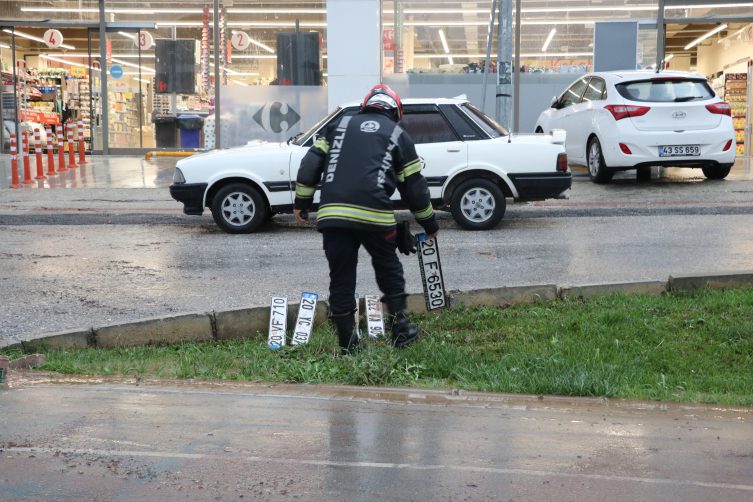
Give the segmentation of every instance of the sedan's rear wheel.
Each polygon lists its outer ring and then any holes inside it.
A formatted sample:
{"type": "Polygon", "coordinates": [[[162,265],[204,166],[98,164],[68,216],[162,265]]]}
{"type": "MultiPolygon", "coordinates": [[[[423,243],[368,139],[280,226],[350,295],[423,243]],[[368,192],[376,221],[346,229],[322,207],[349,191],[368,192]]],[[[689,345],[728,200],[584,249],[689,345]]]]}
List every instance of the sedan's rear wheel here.
{"type": "Polygon", "coordinates": [[[214,221],[224,231],[230,233],[250,233],[255,231],[266,218],[267,210],[263,198],[256,189],[246,184],[240,183],[232,183],[220,189],[214,196],[211,208],[214,221]]]}
{"type": "Polygon", "coordinates": [[[604,159],[601,146],[599,141],[595,136],[588,142],[587,157],[587,165],[589,172],[589,177],[593,182],[602,184],[611,181],[614,172],[609,171],[604,159]]]}
{"type": "Polygon", "coordinates": [[[702,167],[702,170],[707,179],[711,179],[715,180],[722,179],[726,178],[730,171],[732,166],[730,165],[722,166],[724,165],[710,165],[702,167]]]}
{"type": "Polygon", "coordinates": [[[504,194],[500,188],[490,180],[481,178],[464,181],[453,193],[451,204],[451,211],[454,219],[460,226],[468,230],[484,230],[492,228],[497,225],[504,215],[506,207],[506,202],[504,194]]]}

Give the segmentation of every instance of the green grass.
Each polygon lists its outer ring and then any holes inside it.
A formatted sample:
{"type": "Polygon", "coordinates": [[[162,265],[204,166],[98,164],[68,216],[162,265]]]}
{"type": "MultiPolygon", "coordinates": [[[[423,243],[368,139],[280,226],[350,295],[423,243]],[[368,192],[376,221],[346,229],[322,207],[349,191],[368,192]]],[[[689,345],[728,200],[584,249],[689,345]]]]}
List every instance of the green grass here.
{"type": "Polygon", "coordinates": [[[657,297],[616,295],[587,300],[556,301],[503,308],[456,309],[414,317],[424,333],[419,342],[404,350],[393,349],[385,342],[368,342],[365,350],[353,357],[336,357],[336,340],[331,327],[316,329],[308,346],[269,351],[261,337],[214,343],[187,343],[178,345],[48,352],[44,369],[69,374],[179,378],[265,382],[333,383],[338,384],[408,386],[519,393],[565,395],[753,405],[753,289],[735,290],[705,290],[690,294],[674,294],[657,297]]]}

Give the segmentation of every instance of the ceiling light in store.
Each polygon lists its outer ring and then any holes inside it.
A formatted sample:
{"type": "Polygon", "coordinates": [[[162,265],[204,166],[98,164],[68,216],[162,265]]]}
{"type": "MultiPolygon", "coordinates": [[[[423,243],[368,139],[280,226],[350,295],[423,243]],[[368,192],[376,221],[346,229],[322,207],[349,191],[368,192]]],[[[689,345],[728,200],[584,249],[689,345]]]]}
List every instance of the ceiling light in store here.
{"type": "Polygon", "coordinates": [[[129,33],[121,31],[118,31],[118,35],[119,34],[130,39],[135,40],[137,35],[129,33]]]}
{"type": "Polygon", "coordinates": [[[543,45],[541,49],[542,52],[546,52],[547,49],[553,38],[556,33],[556,29],[552,28],[543,45]]]}
{"type": "MultiPolygon", "coordinates": [[[[440,39],[441,43],[446,54],[449,54],[450,52],[445,36],[443,29],[439,29],[438,32],[440,39]]],[[[453,58],[449,56],[448,55],[449,64],[454,64],[453,58]]]]}
{"type": "MultiPolygon", "coordinates": [[[[130,8],[106,8],[106,13],[111,14],[132,14],[143,15],[166,14],[200,14],[204,11],[195,8],[175,9],[170,8],[160,9],[130,8]]],[[[74,13],[99,13],[99,8],[65,8],[65,9],[50,7],[22,7],[19,9],[23,12],[58,13],[62,11],[74,13]]]]}
{"type": "Polygon", "coordinates": [[[233,14],[239,13],[246,14],[326,14],[326,9],[320,8],[321,9],[311,8],[296,8],[274,9],[237,8],[228,8],[226,13],[233,14]]]}
{"type": "Polygon", "coordinates": [[[731,34],[719,39],[716,43],[722,43],[723,41],[731,39],[740,34],[751,26],[750,24],[745,26],[744,26],[738,30],[731,34]]]}
{"type": "MultiPolygon", "coordinates": [[[[15,35],[45,44],[46,46],[46,42],[42,38],[38,37],[16,30],[15,31],[15,35]]],[[[67,49],[75,50],[75,47],[65,44],[61,44],[60,47],[67,49]]],[[[6,29],[1,30],[6,33],[13,34],[14,30],[6,29]]]]}
{"type": "Polygon", "coordinates": [[[667,62],[674,58],[674,54],[669,54],[664,58],[664,62],[667,62]]]}
{"type": "MultiPolygon", "coordinates": [[[[66,53],[56,54],[57,57],[66,58],[84,58],[89,57],[89,53],[77,52],[68,52],[66,53]]],[[[123,54],[112,54],[112,57],[121,58],[138,58],[140,55],[133,53],[125,53],[123,54]]],[[[154,59],[156,56],[153,54],[145,54],[141,53],[140,57],[146,59],[154,59]]],[[[95,58],[99,58],[99,53],[94,53],[93,51],[92,56],[95,58]]]]}
{"type": "Polygon", "coordinates": [[[47,55],[41,54],[40,53],[39,57],[44,59],[53,61],[71,66],[76,66],[81,67],[88,68],[95,71],[102,71],[98,68],[95,68],[88,65],[70,61],[47,55]]]}
{"type": "MultiPolygon", "coordinates": [[[[260,21],[236,21],[226,23],[226,27],[250,27],[265,28],[288,27],[295,27],[296,23],[293,21],[266,22],[260,21]]],[[[204,25],[201,21],[176,21],[172,22],[156,22],[156,28],[165,27],[200,27],[204,25]]],[[[326,22],[300,22],[299,25],[301,28],[306,27],[326,27],[326,22]]]]}
{"type": "Polygon", "coordinates": [[[264,55],[260,54],[258,55],[252,54],[232,54],[232,58],[233,60],[240,59],[274,59],[278,56],[274,55],[264,55]]]}
{"type": "Polygon", "coordinates": [[[2,43],[0,43],[0,48],[4,48],[8,49],[12,48],[10,46],[2,43]]]}
{"type": "Polygon", "coordinates": [[[139,69],[146,73],[152,74],[156,73],[154,69],[137,65],[135,64],[112,57],[110,61],[117,63],[121,65],[139,69]]]}
{"type": "Polygon", "coordinates": [[[150,81],[148,80],[143,79],[139,78],[133,78],[133,80],[134,80],[145,83],[150,83],[150,81]]]}
{"type": "Polygon", "coordinates": [[[233,79],[229,79],[229,81],[239,85],[242,86],[249,86],[249,84],[243,82],[238,80],[233,79]]]}
{"type": "MultiPolygon", "coordinates": [[[[559,57],[563,58],[582,57],[589,57],[593,56],[593,52],[567,52],[563,53],[525,53],[521,54],[521,57],[531,58],[546,57],[559,57]]],[[[477,54],[471,53],[469,54],[415,54],[413,57],[417,59],[426,59],[445,58],[449,56],[455,58],[485,58],[486,54],[476,53],[477,54]]],[[[492,54],[491,57],[496,60],[496,55],[492,54]]]]}
{"type": "Polygon", "coordinates": [[[723,24],[719,26],[699,37],[684,47],[685,51],[695,46],[701,42],[727,28],[728,24],[723,24]]]}

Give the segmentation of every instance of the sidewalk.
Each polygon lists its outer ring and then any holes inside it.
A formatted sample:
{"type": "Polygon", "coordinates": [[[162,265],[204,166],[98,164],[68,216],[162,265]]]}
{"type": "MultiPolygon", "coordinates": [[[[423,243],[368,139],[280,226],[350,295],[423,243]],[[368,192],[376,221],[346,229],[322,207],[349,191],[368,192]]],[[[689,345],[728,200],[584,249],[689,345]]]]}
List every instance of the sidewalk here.
{"type": "MultiPolygon", "coordinates": [[[[55,175],[47,176],[45,180],[34,180],[32,184],[24,185],[19,191],[34,189],[89,188],[166,188],[172,183],[173,170],[178,158],[159,158],[146,161],[143,156],[86,156],[87,164],[55,175]]],[[[9,188],[11,177],[11,164],[10,155],[1,155],[0,160],[0,190],[9,188]]],[[[35,159],[33,153],[30,158],[32,178],[36,175],[35,159]]],[[[23,179],[23,167],[19,159],[20,178],[23,179]]],[[[45,154],[43,166],[47,166],[45,154]]]]}

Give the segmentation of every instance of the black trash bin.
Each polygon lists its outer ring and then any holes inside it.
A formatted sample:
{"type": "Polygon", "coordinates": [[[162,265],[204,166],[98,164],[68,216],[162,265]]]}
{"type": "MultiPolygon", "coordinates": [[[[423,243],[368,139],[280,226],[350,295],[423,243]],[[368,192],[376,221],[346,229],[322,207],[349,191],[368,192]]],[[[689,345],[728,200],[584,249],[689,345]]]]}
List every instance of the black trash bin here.
{"type": "Polygon", "coordinates": [[[198,115],[192,114],[182,114],[177,116],[177,126],[180,131],[180,148],[200,148],[200,136],[203,125],[203,118],[198,115]]]}
{"type": "Polygon", "coordinates": [[[176,116],[160,115],[154,115],[153,120],[155,125],[156,141],[156,147],[174,148],[178,146],[178,141],[176,123],[176,116]]]}

